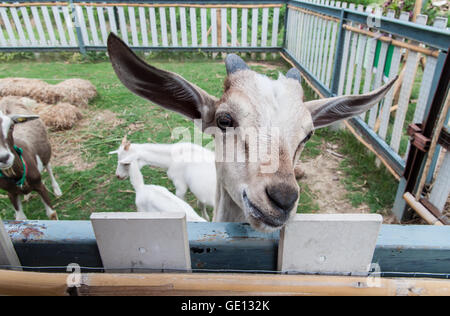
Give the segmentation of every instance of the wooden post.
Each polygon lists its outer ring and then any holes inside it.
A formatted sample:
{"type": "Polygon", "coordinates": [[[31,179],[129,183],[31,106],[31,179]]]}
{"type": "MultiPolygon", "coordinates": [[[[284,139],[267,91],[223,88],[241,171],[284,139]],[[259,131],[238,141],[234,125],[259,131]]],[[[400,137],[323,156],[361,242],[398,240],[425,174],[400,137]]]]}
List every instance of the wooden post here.
{"type": "Polygon", "coordinates": [[[22,270],[20,267],[21,265],[12,243],[11,240],[6,231],[3,223],[0,218],[0,266],[9,266],[14,267],[11,269],[18,270],[22,270]]]}

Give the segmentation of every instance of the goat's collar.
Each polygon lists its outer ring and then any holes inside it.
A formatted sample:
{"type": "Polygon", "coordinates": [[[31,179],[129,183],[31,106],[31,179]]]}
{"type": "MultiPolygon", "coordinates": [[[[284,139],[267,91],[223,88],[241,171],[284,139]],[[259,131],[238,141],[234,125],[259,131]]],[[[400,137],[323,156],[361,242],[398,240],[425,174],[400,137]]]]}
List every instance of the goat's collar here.
{"type": "MultiPolygon", "coordinates": [[[[23,158],[23,149],[15,145],[14,144],[14,148],[20,158],[22,162],[23,168],[23,173],[21,178],[17,181],[15,181],[15,184],[20,187],[23,187],[24,183],[25,185],[27,170],[27,166],[25,161],[23,158]]],[[[9,180],[13,180],[4,175],[4,174],[0,169],[0,178],[5,178],[9,180]]]]}

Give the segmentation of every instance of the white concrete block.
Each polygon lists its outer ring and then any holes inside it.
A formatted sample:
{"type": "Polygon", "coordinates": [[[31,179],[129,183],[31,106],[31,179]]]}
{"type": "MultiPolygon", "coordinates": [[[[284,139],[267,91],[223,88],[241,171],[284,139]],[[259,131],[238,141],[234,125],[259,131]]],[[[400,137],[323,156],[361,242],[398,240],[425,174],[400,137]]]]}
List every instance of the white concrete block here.
{"type": "Polygon", "coordinates": [[[188,238],[187,234],[185,213],[121,212],[123,213],[92,213],[91,220],[104,267],[109,272],[134,272],[139,273],[153,271],[170,271],[174,270],[185,271],[191,271],[191,264],[188,238]]]}
{"type": "Polygon", "coordinates": [[[367,275],[375,248],[379,230],[382,223],[382,216],[378,214],[298,214],[281,230],[278,254],[278,270],[287,273],[309,273],[359,275],[367,275]]]}
{"type": "Polygon", "coordinates": [[[6,231],[3,223],[0,218],[0,266],[7,266],[16,267],[12,270],[23,270],[20,267],[21,265],[10,238],[6,231]]]}

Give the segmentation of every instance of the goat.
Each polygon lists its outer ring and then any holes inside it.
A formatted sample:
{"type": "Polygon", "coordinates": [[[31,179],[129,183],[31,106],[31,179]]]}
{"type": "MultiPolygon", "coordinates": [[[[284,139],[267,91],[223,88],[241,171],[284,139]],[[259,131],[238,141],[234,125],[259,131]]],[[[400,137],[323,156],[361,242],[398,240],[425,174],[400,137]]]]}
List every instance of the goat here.
{"type": "Polygon", "coordinates": [[[187,203],[173,194],[167,189],[164,187],[156,185],[145,185],[143,176],[140,170],[140,158],[136,154],[130,155],[120,161],[121,164],[128,166],[128,174],[130,178],[130,181],[136,192],[136,197],[135,201],[138,212],[170,212],[181,211],[185,212],[187,221],[200,222],[205,222],[206,220],[199,216],[191,206],[187,203]]]}
{"type": "Polygon", "coordinates": [[[201,127],[203,132],[213,134],[216,142],[215,148],[217,181],[216,197],[213,221],[226,222],[248,222],[254,229],[267,232],[282,228],[296,212],[300,193],[294,170],[305,143],[311,136],[314,130],[357,115],[366,111],[373,105],[379,102],[393,85],[397,78],[372,92],[363,95],[341,96],[311,101],[303,103],[303,90],[299,80],[300,72],[294,67],[284,75],[280,74],[278,79],[274,80],[251,70],[240,57],[234,54],[228,54],[225,60],[227,75],[224,84],[224,92],[220,99],[210,95],[203,90],[174,73],[159,69],[145,63],[119,38],[111,33],[108,38],[108,52],[114,71],[122,83],[132,92],[165,108],[179,113],[191,119],[201,127]],[[263,158],[240,160],[236,158],[247,158],[258,148],[270,144],[272,150],[263,158]],[[248,131],[254,131],[257,136],[256,141],[248,141],[248,131]]]}
{"type": "Polygon", "coordinates": [[[55,178],[50,164],[51,152],[51,147],[45,126],[38,116],[29,110],[21,103],[17,97],[5,97],[0,102],[0,168],[1,172],[0,181],[0,187],[8,192],[8,196],[16,211],[16,220],[27,220],[26,216],[23,211],[22,204],[20,196],[35,191],[39,194],[44,205],[48,217],[53,220],[57,220],[57,214],[52,208],[50,199],[46,188],[41,179],[41,173],[45,167],[49,174],[51,179],[54,192],[56,196],[60,196],[61,192],[60,188],[55,178]]]}
{"type": "Polygon", "coordinates": [[[216,181],[215,158],[214,153],[203,147],[192,143],[158,144],[133,144],[129,142],[125,136],[122,141],[122,143],[118,149],[109,153],[118,155],[118,164],[116,170],[116,176],[120,179],[125,179],[128,175],[127,166],[120,161],[131,155],[137,155],[141,164],[140,168],[146,165],[167,169],[167,175],[174,185],[176,190],[176,196],[184,200],[185,195],[188,189],[194,194],[202,207],[202,216],[209,222],[209,217],[206,208],[208,206],[214,207],[216,187],[216,181]]]}

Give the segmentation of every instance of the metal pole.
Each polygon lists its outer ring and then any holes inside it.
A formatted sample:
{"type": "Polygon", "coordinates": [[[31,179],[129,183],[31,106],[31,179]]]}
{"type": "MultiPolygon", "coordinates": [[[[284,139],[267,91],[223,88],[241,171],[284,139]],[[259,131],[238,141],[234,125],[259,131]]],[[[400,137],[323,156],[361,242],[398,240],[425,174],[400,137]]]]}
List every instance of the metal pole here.
{"type": "Polygon", "coordinates": [[[342,8],[341,11],[339,26],[338,41],[337,43],[335,56],[332,75],[330,87],[333,96],[337,95],[340,77],[341,68],[343,52],[344,42],[344,35],[345,31],[343,27],[345,23],[346,11],[342,8]]]}
{"type": "Polygon", "coordinates": [[[74,23],[77,37],[80,53],[84,55],[86,54],[86,49],[81,30],[77,12],[76,12],[73,0],[69,0],[69,4],[72,17],[73,15],[73,20],[72,22],[74,23]]]}

